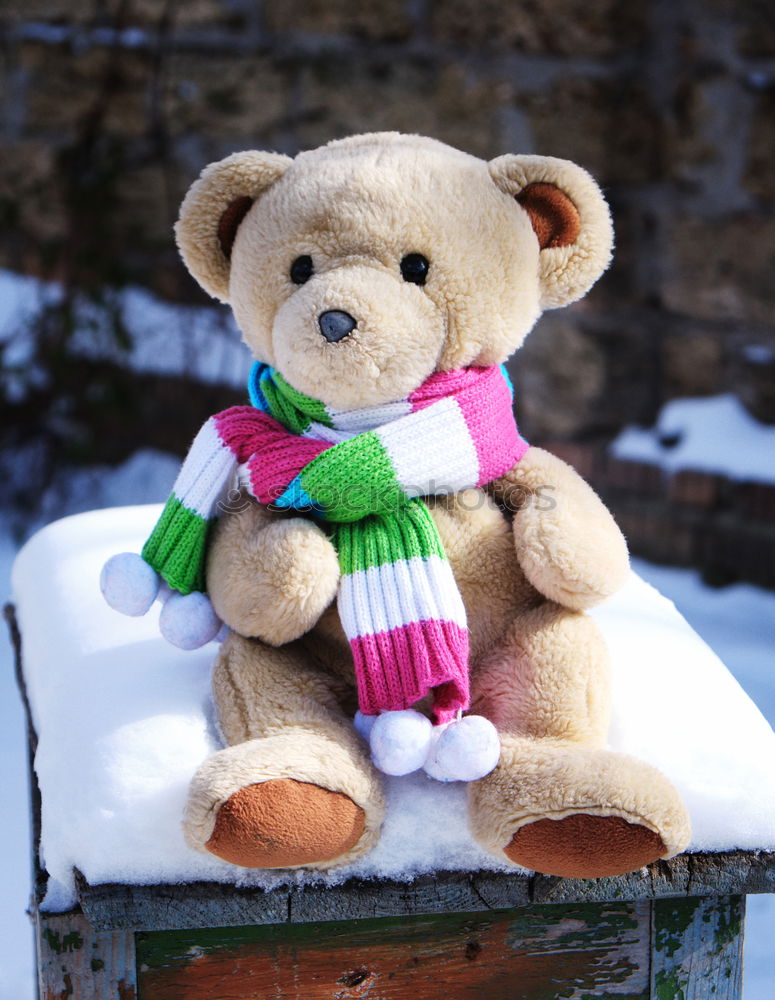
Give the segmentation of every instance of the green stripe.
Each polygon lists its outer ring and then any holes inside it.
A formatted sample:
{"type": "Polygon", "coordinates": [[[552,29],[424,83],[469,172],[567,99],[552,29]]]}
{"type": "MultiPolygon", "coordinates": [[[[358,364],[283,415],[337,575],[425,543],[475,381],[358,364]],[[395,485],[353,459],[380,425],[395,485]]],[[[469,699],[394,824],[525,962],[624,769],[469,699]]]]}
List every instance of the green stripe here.
{"type": "Polygon", "coordinates": [[[355,521],[373,513],[394,514],[405,506],[407,499],[396,477],[389,455],[375,432],[367,432],[340,443],[322,453],[305,467],[300,474],[301,486],[312,499],[323,508],[326,519],[333,521],[355,521]]]}
{"type": "Polygon", "coordinates": [[[337,549],[342,574],[349,574],[372,567],[409,559],[416,557],[427,558],[432,555],[445,558],[443,544],[429,510],[422,500],[416,498],[406,503],[399,515],[373,515],[359,521],[337,524],[333,537],[334,544],[337,549]]]}
{"type": "Polygon", "coordinates": [[[295,406],[278,387],[272,379],[263,379],[260,384],[261,390],[269,406],[271,416],[281,423],[285,428],[295,434],[302,434],[311,423],[311,419],[295,406]]]}
{"type": "Polygon", "coordinates": [[[286,412],[295,411],[297,422],[306,418],[305,427],[313,420],[328,426],[332,426],[332,422],[324,403],[303,394],[292,387],[279,373],[275,372],[273,378],[262,384],[262,389],[266,395],[266,385],[270,386],[281,400],[286,412]]]}
{"type": "Polygon", "coordinates": [[[185,507],[174,494],[169,498],[157,523],[142,550],[142,558],[175,590],[183,594],[205,590],[205,560],[206,546],[212,523],[185,507]]]}

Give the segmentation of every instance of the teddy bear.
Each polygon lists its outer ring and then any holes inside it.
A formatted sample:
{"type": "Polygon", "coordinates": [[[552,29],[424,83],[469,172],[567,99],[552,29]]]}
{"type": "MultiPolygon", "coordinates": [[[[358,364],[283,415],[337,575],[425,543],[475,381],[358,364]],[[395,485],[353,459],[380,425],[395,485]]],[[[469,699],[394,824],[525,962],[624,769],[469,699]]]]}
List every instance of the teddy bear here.
{"type": "Polygon", "coordinates": [[[545,311],[581,298],[608,267],[614,238],[607,204],[591,175],[569,161],[538,155],[503,155],[487,162],[427,137],[377,132],[338,140],[294,157],[252,150],[207,166],[183,202],[175,233],[185,264],[206,293],[230,305],[254,361],[250,407],[233,407],[202,429],[191,450],[201,457],[181,474],[189,493],[218,514],[193,526],[180,488],[142,554],[171,587],[212,607],[208,639],[223,621],[228,628],[214,667],[212,690],[224,746],[202,764],[192,780],[183,826],[188,845],[245,868],[328,868],[350,864],[377,844],[385,809],[380,770],[402,774],[422,765],[432,777],[467,778],[470,832],[482,847],[503,862],[552,875],[583,878],[623,874],[686,849],[690,834],[686,808],[669,780],[647,763],[606,748],[611,686],[606,646],[587,610],[616,592],[630,572],[625,540],[602,501],[569,465],[521,439],[512,414],[511,389],[503,366],[545,311]],[[465,775],[468,754],[490,759],[465,775]],[[232,491],[222,492],[228,468],[232,491]]]}

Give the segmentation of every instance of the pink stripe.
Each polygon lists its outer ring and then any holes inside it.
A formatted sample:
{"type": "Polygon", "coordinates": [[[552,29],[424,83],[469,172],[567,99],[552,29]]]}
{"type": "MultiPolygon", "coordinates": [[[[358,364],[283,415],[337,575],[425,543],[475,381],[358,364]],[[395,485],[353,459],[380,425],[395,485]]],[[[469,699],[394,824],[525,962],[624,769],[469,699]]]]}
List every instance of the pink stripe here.
{"type": "Polygon", "coordinates": [[[266,439],[277,440],[289,436],[287,430],[270,416],[251,406],[234,406],[215,415],[214,419],[217,431],[221,439],[230,449],[240,463],[244,463],[266,439]]]}
{"type": "Polygon", "coordinates": [[[280,496],[294,477],[308,464],[321,453],[331,447],[331,443],[303,438],[288,431],[272,417],[251,406],[236,406],[222,412],[214,418],[219,436],[235,455],[239,463],[248,462],[252,490],[259,502],[268,504],[280,496]]]}
{"type": "Polygon", "coordinates": [[[408,400],[412,405],[413,412],[423,409],[442,398],[453,396],[459,392],[475,386],[481,381],[485,379],[490,372],[498,370],[493,368],[487,368],[469,367],[448,372],[437,372],[430,376],[420,387],[408,395],[408,400]]]}
{"type": "Polygon", "coordinates": [[[513,417],[511,395],[509,388],[499,369],[494,367],[483,371],[487,374],[475,383],[468,386],[454,397],[464,417],[477,453],[479,468],[479,479],[476,485],[481,486],[505,474],[522,458],[529,446],[520,435],[513,417]]]}
{"type": "Polygon", "coordinates": [[[452,622],[431,620],[408,624],[392,630],[350,639],[354,659],[360,708],[366,715],[409,708],[434,688],[434,718],[437,723],[449,721],[469,705],[468,664],[468,633],[452,622]]]}
{"type": "Polygon", "coordinates": [[[258,448],[248,464],[252,492],[261,503],[268,504],[279,498],[293,479],[315,458],[330,447],[330,443],[286,435],[285,440],[277,441],[268,440],[258,448]]]}

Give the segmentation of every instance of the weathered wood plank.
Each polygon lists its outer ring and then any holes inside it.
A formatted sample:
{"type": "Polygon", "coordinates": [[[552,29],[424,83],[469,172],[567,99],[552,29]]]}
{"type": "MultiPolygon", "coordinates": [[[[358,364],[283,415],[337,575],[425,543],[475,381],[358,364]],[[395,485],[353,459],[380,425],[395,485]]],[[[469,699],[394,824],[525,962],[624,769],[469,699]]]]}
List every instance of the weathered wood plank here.
{"type": "Polygon", "coordinates": [[[229,884],[201,882],[178,885],[140,886],[107,883],[89,887],[83,878],[76,873],[76,884],[83,912],[97,931],[126,930],[159,930],[242,925],[287,923],[289,914],[288,890],[281,893],[266,893],[261,890],[241,889],[229,884]]]}
{"type": "Polygon", "coordinates": [[[775,891],[775,854],[734,851],[715,854],[685,855],[618,878],[577,880],[523,874],[442,872],[409,881],[351,879],[339,886],[280,887],[268,892],[215,883],[193,883],[186,885],[131,886],[120,884],[89,885],[81,876],[76,881],[82,908],[96,928],[104,931],[116,929],[159,930],[178,928],[355,919],[452,912],[472,912],[510,908],[531,903],[600,902],[775,891]]]}
{"type": "Polygon", "coordinates": [[[468,873],[442,872],[408,881],[351,879],[339,886],[282,887],[268,892],[217,883],[192,883],[185,885],[136,886],[108,883],[90,886],[80,873],[76,873],[76,885],[83,910],[96,929],[104,931],[115,929],[156,930],[235,926],[252,924],[301,923],[455,912],[472,912],[524,905],[529,902],[530,877],[522,876],[500,885],[492,883],[490,873],[480,873],[476,878],[468,873]]]}
{"type": "Polygon", "coordinates": [[[160,1000],[252,1000],[257,997],[279,1000],[345,1000],[350,997],[398,1000],[485,998],[492,1000],[590,1000],[603,997],[649,1000],[650,902],[533,907],[487,914],[463,914],[198,931],[138,933],[137,938],[139,999],[160,1000]]]}
{"type": "Polygon", "coordinates": [[[658,1000],[740,1000],[742,990],[744,897],[736,895],[716,897],[659,900],[654,903],[652,981],[652,997],[658,1000]]]}
{"type": "Polygon", "coordinates": [[[615,899],[661,898],[688,896],[770,893],[775,892],[775,852],[733,850],[721,852],[685,853],[667,861],[659,861],[643,869],[619,877],[584,880],[561,879],[544,876],[534,876],[531,899],[536,902],[567,902],[579,900],[600,901],[615,899]]]}
{"type": "Polygon", "coordinates": [[[81,913],[53,916],[39,915],[37,922],[38,980],[40,1000],[136,1000],[137,992],[134,934],[125,932],[96,933],[81,913]]]}

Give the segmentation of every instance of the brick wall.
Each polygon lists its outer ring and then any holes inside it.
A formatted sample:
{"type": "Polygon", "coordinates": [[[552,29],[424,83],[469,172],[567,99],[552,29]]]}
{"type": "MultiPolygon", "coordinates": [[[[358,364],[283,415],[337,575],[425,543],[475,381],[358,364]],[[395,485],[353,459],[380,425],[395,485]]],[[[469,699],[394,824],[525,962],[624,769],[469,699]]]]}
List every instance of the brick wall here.
{"type": "Polygon", "coordinates": [[[397,129],[431,134],[487,158],[510,150],[572,157],[596,174],[612,204],[618,237],[616,260],[608,275],[581,304],[544,318],[512,365],[520,399],[520,421],[528,437],[568,441],[604,438],[629,421],[650,422],[667,397],[735,391],[759,418],[775,422],[775,175],[770,167],[775,140],[775,8],[765,0],[549,0],[543,3],[488,0],[86,0],[7,0],[0,10],[3,151],[0,160],[0,266],[63,276],[79,283],[142,281],[167,296],[190,299],[198,295],[172,248],[171,229],[182,194],[203,164],[239,148],[266,147],[290,153],[348,133],[372,129],[397,129]]]}
{"type": "Polygon", "coordinates": [[[611,509],[627,538],[632,553],[657,563],[698,568],[709,583],[717,586],[742,581],[775,589],[775,484],[736,481],[718,475],[689,470],[669,474],[650,464],[619,460],[609,455],[604,447],[587,443],[547,442],[545,447],[575,467],[595,488],[611,509]]]}

